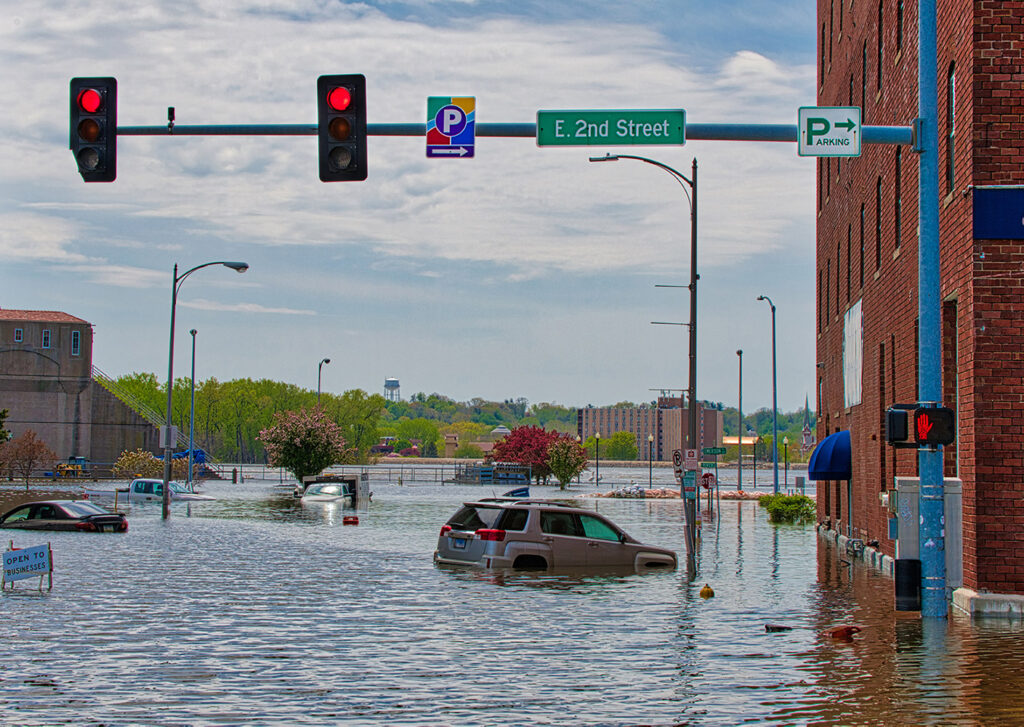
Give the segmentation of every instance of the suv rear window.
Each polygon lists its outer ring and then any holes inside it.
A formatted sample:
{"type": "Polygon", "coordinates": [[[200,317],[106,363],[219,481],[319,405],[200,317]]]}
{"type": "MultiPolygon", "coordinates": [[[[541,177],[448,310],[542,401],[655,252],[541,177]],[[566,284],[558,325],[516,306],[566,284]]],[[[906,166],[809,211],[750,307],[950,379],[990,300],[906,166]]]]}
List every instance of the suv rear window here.
{"type": "Polygon", "coordinates": [[[476,505],[465,505],[446,522],[454,529],[468,531],[474,531],[481,528],[492,528],[504,508],[476,505]]]}
{"type": "Polygon", "coordinates": [[[508,508],[505,512],[500,522],[500,528],[509,531],[521,531],[525,530],[528,518],[528,510],[524,509],[516,509],[508,508]]]}

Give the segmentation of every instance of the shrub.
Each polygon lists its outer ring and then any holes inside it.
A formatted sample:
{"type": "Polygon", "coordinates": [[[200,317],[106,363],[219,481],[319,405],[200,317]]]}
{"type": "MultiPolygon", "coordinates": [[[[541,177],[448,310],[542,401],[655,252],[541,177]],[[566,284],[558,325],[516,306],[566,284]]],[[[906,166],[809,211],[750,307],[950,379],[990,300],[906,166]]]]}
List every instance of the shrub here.
{"type": "Polygon", "coordinates": [[[764,495],[759,498],[759,505],[767,509],[769,516],[769,521],[775,523],[796,523],[801,524],[816,521],[816,504],[814,500],[804,495],[788,495],[780,494],[764,495]]]}
{"type": "MultiPolygon", "coordinates": [[[[133,451],[123,451],[113,466],[113,473],[116,478],[129,480],[141,477],[150,478],[163,477],[164,461],[149,452],[141,449],[133,451]]],[[[172,480],[187,480],[188,466],[188,459],[172,459],[172,480]]]]}

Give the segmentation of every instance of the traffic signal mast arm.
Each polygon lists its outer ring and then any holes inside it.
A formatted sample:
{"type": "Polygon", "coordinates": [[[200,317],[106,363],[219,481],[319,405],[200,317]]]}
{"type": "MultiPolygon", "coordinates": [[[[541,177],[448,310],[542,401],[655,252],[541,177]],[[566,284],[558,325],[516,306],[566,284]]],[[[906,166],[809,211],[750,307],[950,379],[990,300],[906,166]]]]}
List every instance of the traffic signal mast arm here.
{"type": "MultiPolygon", "coordinates": [[[[316,124],[177,125],[176,125],[169,129],[167,125],[155,126],[117,126],[117,136],[201,136],[205,135],[244,136],[316,136],[319,128],[316,124]]],[[[797,142],[797,126],[784,124],[725,124],[688,122],[686,126],[686,140],[764,141],[771,142],[797,142]]],[[[908,145],[913,144],[913,126],[862,126],[864,143],[908,145]]],[[[536,123],[485,123],[477,122],[476,135],[482,137],[536,137],[536,123]]],[[[367,136],[396,136],[423,137],[426,133],[426,123],[367,123],[367,136]]]]}

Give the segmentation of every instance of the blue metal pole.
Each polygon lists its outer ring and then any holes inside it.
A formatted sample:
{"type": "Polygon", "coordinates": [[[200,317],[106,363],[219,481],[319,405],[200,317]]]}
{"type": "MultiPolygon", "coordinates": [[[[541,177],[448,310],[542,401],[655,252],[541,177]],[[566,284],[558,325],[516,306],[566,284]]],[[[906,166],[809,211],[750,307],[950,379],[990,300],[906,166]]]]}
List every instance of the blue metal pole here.
{"type": "MultiPolygon", "coordinates": [[[[919,154],[919,245],[918,249],[919,317],[918,402],[941,402],[941,316],[938,141],[937,38],[936,0],[923,0],[919,4],[919,132],[916,150],[919,154]]],[[[921,447],[918,452],[920,477],[920,507],[919,549],[922,569],[921,598],[923,618],[946,619],[947,613],[944,532],[944,491],[941,447],[921,447]]]]}

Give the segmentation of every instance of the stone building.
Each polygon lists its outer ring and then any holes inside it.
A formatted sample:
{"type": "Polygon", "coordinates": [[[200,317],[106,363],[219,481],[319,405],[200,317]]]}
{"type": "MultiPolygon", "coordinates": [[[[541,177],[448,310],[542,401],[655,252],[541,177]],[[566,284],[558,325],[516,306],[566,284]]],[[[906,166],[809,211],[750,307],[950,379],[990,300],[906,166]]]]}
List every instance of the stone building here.
{"type": "Polygon", "coordinates": [[[90,323],[64,312],[0,309],[0,409],[9,409],[6,427],[16,437],[31,429],[64,461],[69,457],[83,457],[96,464],[112,463],[125,449],[140,448],[156,452],[158,432],[155,427],[123,403],[94,379],[92,362],[93,330],[90,323]]]}
{"type": "MultiPolygon", "coordinates": [[[[1024,115],[1024,5],[1020,2],[977,2],[938,0],[938,65],[943,402],[957,414],[957,441],[944,451],[945,476],[962,479],[963,586],[977,592],[1024,594],[1024,459],[1019,448],[1024,431],[1024,244],[1024,115]]],[[[917,235],[918,161],[911,146],[865,145],[861,158],[817,160],[817,438],[848,430],[851,444],[850,480],[818,482],[818,516],[849,537],[878,542],[880,550],[892,557],[895,543],[888,535],[889,514],[880,495],[892,489],[895,477],[917,475],[917,450],[892,448],[885,443],[885,410],[893,404],[917,402],[917,235]]],[[[911,126],[918,113],[917,3],[894,0],[818,0],[818,106],[861,106],[864,124],[911,126]]]]}

